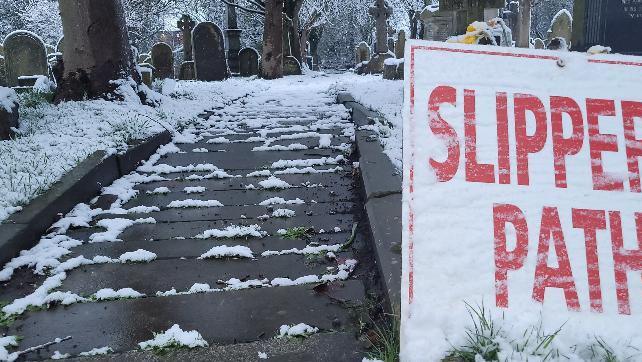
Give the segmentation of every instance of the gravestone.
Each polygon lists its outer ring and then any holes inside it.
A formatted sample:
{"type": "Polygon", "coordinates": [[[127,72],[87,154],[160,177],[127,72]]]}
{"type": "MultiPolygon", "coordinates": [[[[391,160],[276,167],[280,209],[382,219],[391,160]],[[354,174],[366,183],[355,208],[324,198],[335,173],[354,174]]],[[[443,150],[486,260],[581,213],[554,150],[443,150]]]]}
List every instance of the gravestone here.
{"type": "Polygon", "coordinates": [[[356,64],[359,64],[365,61],[369,61],[370,57],[370,53],[371,49],[369,45],[365,42],[360,42],[356,48],[355,50],[356,56],[356,64]]]}
{"type": "Polygon", "coordinates": [[[192,32],[193,28],[194,30],[195,23],[189,15],[184,14],[181,18],[177,23],[177,27],[182,31],[184,58],[185,62],[193,60],[192,32]]]}
{"type": "Polygon", "coordinates": [[[238,28],[237,20],[236,7],[232,5],[237,0],[230,0],[230,4],[227,5],[227,29],[225,30],[226,40],[226,52],[228,65],[232,73],[239,73],[239,52],[241,48],[241,36],[242,30],[238,28]]]}
{"type": "Polygon", "coordinates": [[[194,61],[186,61],[181,64],[181,65],[179,73],[179,79],[182,80],[196,80],[194,61]]]}
{"type": "Polygon", "coordinates": [[[45,44],[47,55],[48,56],[57,52],[55,47],[54,46],[49,44],[45,44]]]}
{"type": "Polygon", "coordinates": [[[174,70],[173,53],[171,48],[168,44],[160,42],[153,45],[151,51],[151,56],[152,64],[156,70],[155,76],[157,79],[161,79],[174,78],[174,70]]]}
{"type": "Polygon", "coordinates": [[[19,124],[19,113],[18,111],[19,107],[17,94],[14,90],[6,88],[0,88],[0,110],[0,140],[9,140],[14,134],[12,128],[18,128],[19,124]]]}
{"type": "Polygon", "coordinates": [[[58,41],[56,45],[56,52],[60,53],[64,53],[64,37],[61,37],[58,41]]]}
{"type": "Polygon", "coordinates": [[[151,88],[153,80],[153,69],[150,67],[146,65],[141,64],[139,67],[141,75],[142,82],[151,88]]]}
{"type": "Polygon", "coordinates": [[[538,38],[535,38],[534,41],[534,48],[537,49],[546,49],[546,47],[545,43],[542,39],[538,38]]]}
{"type": "Polygon", "coordinates": [[[218,26],[210,22],[202,22],[195,27],[192,33],[192,38],[195,74],[196,79],[202,81],[220,81],[229,78],[229,71],[225,56],[225,46],[222,32],[218,26]]]}
{"type": "Polygon", "coordinates": [[[397,41],[396,41],[394,50],[395,56],[398,59],[404,58],[405,47],[406,41],[406,35],[404,30],[400,30],[397,35],[397,41]]]}
{"type": "Polygon", "coordinates": [[[447,10],[433,11],[429,8],[425,8],[420,17],[423,24],[423,40],[441,41],[445,41],[452,36],[465,33],[467,25],[466,12],[461,10],[447,10]]]}
{"type": "Polygon", "coordinates": [[[566,42],[567,46],[572,44],[571,36],[572,38],[572,17],[570,13],[567,9],[562,9],[556,14],[551,23],[550,29],[548,31],[548,40],[549,44],[554,38],[563,38],[566,42]]]}
{"type": "Polygon", "coordinates": [[[385,60],[391,58],[392,55],[389,51],[388,36],[387,32],[388,28],[388,19],[392,14],[392,9],[385,0],[376,0],[373,6],[369,9],[369,13],[375,20],[375,29],[376,29],[374,54],[367,66],[366,72],[372,74],[379,73],[383,73],[385,60]]]}
{"type": "Polygon", "coordinates": [[[3,44],[0,44],[0,56],[4,56],[4,48],[3,44]]]}
{"type": "Polygon", "coordinates": [[[574,0],[572,49],[576,51],[585,51],[592,46],[599,45],[611,47],[614,53],[637,55],[642,55],[642,42],[639,37],[642,32],[642,3],[638,0],[574,0]]]}
{"type": "Polygon", "coordinates": [[[48,75],[48,65],[45,45],[41,39],[36,35],[27,31],[17,31],[8,35],[4,40],[5,54],[5,62],[7,82],[9,87],[15,87],[19,85],[18,79],[22,76],[48,75]]]}
{"type": "Polygon", "coordinates": [[[248,77],[258,75],[260,71],[259,65],[259,61],[260,57],[258,52],[255,48],[243,48],[239,53],[239,72],[240,76],[244,77],[248,77]]]}
{"type": "Polygon", "coordinates": [[[519,19],[519,5],[518,1],[514,0],[508,3],[507,8],[503,13],[503,18],[506,25],[512,30],[513,39],[519,39],[519,31],[520,29],[518,21],[519,19]]]}

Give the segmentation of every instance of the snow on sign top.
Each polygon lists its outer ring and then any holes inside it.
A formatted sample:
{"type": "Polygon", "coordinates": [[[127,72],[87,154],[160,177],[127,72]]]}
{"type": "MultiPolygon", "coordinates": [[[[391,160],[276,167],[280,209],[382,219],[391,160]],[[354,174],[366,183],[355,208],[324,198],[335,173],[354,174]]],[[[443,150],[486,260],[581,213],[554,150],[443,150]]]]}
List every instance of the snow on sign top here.
{"type": "Polygon", "coordinates": [[[642,192],[640,177],[642,149],[642,58],[610,55],[590,56],[585,54],[411,41],[407,44],[404,122],[404,249],[402,304],[402,360],[407,361],[436,361],[469,345],[466,332],[474,328],[472,315],[483,310],[501,330],[479,332],[492,340],[502,360],[536,360],[549,352],[580,359],[590,359],[602,339],[617,355],[642,357],[642,192]],[[538,344],[547,335],[561,329],[551,343],[538,344]]]}

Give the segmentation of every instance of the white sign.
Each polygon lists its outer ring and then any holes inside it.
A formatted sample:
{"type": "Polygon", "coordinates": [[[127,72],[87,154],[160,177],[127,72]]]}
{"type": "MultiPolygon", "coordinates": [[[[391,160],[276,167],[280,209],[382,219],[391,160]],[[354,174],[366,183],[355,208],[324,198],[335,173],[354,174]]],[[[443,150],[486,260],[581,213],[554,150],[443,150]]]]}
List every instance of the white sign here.
{"type": "Polygon", "coordinates": [[[403,219],[402,361],[436,361],[469,344],[466,333],[474,326],[470,313],[485,311],[501,330],[494,338],[502,357],[510,360],[542,357],[549,352],[587,359],[598,340],[605,342],[617,353],[633,355],[642,351],[642,193],[640,169],[642,165],[642,58],[610,55],[590,56],[586,54],[415,41],[406,43],[406,78],[404,120],[404,186],[403,219]],[[560,332],[546,348],[524,338],[530,327],[543,335],[560,332]]]}

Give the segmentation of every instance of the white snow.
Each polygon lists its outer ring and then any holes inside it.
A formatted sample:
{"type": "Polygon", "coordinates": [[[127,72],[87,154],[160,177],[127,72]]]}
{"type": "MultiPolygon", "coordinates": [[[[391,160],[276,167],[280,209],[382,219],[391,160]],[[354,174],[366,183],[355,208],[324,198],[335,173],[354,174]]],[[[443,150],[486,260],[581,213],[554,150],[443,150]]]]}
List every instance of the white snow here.
{"type": "Polygon", "coordinates": [[[285,189],[293,187],[288,183],[276,177],[272,176],[271,177],[265,180],[259,182],[259,184],[262,188],[267,189],[285,189]]]}
{"type": "Polygon", "coordinates": [[[197,186],[193,187],[185,187],[183,190],[184,192],[188,194],[197,193],[204,193],[206,190],[206,188],[202,186],[197,186]]]}
{"type": "Polygon", "coordinates": [[[192,348],[201,347],[207,347],[208,343],[203,338],[196,330],[188,331],[183,331],[178,324],[174,324],[173,326],[163,333],[155,334],[153,339],[139,343],[138,345],[142,350],[175,346],[192,348]]]}
{"type": "Polygon", "coordinates": [[[167,187],[158,187],[153,190],[147,192],[150,194],[167,194],[171,192],[169,188],[167,187]]]}
{"type": "Polygon", "coordinates": [[[126,229],[136,224],[155,223],[155,219],[151,218],[146,218],[133,220],[120,218],[113,219],[104,219],[100,220],[95,224],[108,230],[92,234],[89,238],[89,243],[108,242],[112,242],[123,241],[117,237],[126,229]]]}
{"type": "Polygon", "coordinates": [[[266,231],[262,231],[260,225],[240,226],[235,225],[231,225],[222,230],[218,229],[212,229],[204,231],[202,234],[200,234],[194,237],[198,239],[219,238],[227,238],[256,237],[261,238],[267,235],[266,231]]]}
{"type": "Polygon", "coordinates": [[[271,176],[271,171],[267,170],[262,170],[258,171],[254,171],[246,175],[246,177],[267,177],[271,176]]]}
{"type": "Polygon", "coordinates": [[[316,254],[326,252],[336,252],[340,250],[343,244],[335,244],[333,245],[316,245],[318,246],[309,245],[302,249],[294,248],[286,250],[278,251],[265,251],[260,255],[264,257],[277,255],[300,254],[316,254]]]}
{"type": "Polygon", "coordinates": [[[308,336],[316,333],[320,330],[316,327],[312,327],[304,323],[300,323],[295,325],[282,325],[279,330],[279,337],[295,337],[308,336]]]}
{"type": "Polygon", "coordinates": [[[292,174],[309,174],[330,173],[334,173],[338,172],[343,171],[343,167],[338,166],[337,167],[328,169],[316,169],[312,167],[297,168],[297,167],[288,168],[283,170],[275,171],[274,173],[275,175],[292,174]]]}
{"type": "Polygon", "coordinates": [[[275,197],[265,200],[258,204],[261,206],[282,205],[290,205],[305,204],[305,203],[302,199],[297,198],[293,200],[285,200],[284,198],[278,197],[275,197]]]}
{"type": "Polygon", "coordinates": [[[195,208],[216,207],[221,207],[225,205],[216,200],[201,200],[187,199],[185,200],[176,200],[171,202],[166,206],[169,208],[195,208]]]}
{"type": "Polygon", "coordinates": [[[124,299],[133,299],[140,298],[145,295],[136,291],[131,288],[123,288],[116,291],[116,290],[109,288],[105,288],[98,291],[93,295],[96,300],[101,300],[124,299]]]}
{"type": "Polygon", "coordinates": [[[89,351],[79,353],[79,356],[90,356],[105,355],[111,353],[113,353],[113,349],[111,347],[105,346],[106,347],[94,348],[89,351]]]}
{"type": "Polygon", "coordinates": [[[54,360],[66,359],[70,357],[70,354],[68,353],[62,354],[57,350],[52,354],[51,359],[54,360]]]}
{"type": "Polygon", "coordinates": [[[198,153],[207,153],[210,151],[206,148],[196,148],[191,150],[193,151],[191,152],[198,153]]]}
{"type": "Polygon", "coordinates": [[[13,89],[5,87],[0,87],[0,105],[8,112],[12,112],[13,109],[18,102],[18,95],[13,89]]]}
{"type": "Polygon", "coordinates": [[[10,354],[7,349],[7,347],[12,346],[18,346],[18,340],[17,336],[7,336],[3,337],[0,337],[0,360],[5,361],[13,361],[18,357],[14,353],[10,354]]]}
{"type": "Polygon", "coordinates": [[[259,350],[258,354],[258,358],[261,359],[268,359],[268,357],[267,353],[263,352],[260,352],[259,350]]]}
{"type": "Polygon", "coordinates": [[[310,159],[288,160],[280,160],[276,162],[272,163],[271,168],[278,168],[280,169],[285,168],[298,167],[332,165],[336,165],[346,161],[344,155],[339,155],[335,157],[324,157],[317,159],[310,159]]]}
{"type": "Polygon", "coordinates": [[[258,152],[261,151],[287,151],[306,150],[309,148],[308,147],[302,144],[298,143],[293,143],[287,146],[280,145],[264,146],[258,146],[253,148],[252,151],[258,152]]]}
{"type": "Polygon", "coordinates": [[[150,262],[156,259],[157,255],[154,253],[143,249],[139,249],[132,252],[126,252],[119,256],[118,260],[122,263],[133,262],[133,263],[150,262]]]}
{"type": "Polygon", "coordinates": [[[296,213],[294,210],[288,209],[276,209],[272,214],[271,216],[277,218],[288,218],[293,217],[297,214],[296,213]]]}
{"type": "Polygon", "coordinates": [[[220,258],[227,257],[254,258],[253,254],[250,248],[243,246],[239,245],[233,246],[221,245],[223,246],[215,246],[205,253],[201,255],[198,259],[220,258]]]}

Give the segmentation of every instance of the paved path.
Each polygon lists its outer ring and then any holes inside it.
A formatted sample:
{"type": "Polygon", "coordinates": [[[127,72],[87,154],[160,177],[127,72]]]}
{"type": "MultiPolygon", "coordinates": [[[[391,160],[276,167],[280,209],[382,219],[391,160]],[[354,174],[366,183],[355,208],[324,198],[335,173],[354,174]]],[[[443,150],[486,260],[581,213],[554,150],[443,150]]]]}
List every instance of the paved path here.
{"type": "Polygon", "coordinates": [[[81,352],[109,345],[114,351],[113,359],[136,359],[146,355],[118,355],[136,349],[138,344],[178,323],[183,330],[197,330],[212,348],[169,355],[177,359],[227,360],[258,360],[258,351],[281,360],[360,361],[363,357],[357,324],[365,315],[366,290],[360,275],[371,274],[368,263],[362,263],[364,239],[358,226],[360,203],[351,161],[347,155],[354,129],[343,106],[335,105],[332,95],[318,94],[299,101],[299,95],[315,91],[313,87],[262,89],[223,108],[212,110],[133,174],[118,181],[85,208],[63,220],[78,224],[45,239],[71,252],[56,259],[64,264],[47,270],[49,278],[33,274],[33,269],[19,269],[2,289],[0,298],[8,302],[30,294],[36,302],[44,296],[66,302],[89,297],[67,306],[55,305],[28,309],[4,332],[22,336],[19,349],[51,341],[58,337],[72,336],[69,340],[28,355],[30,359],[49,358],[55,350],[75,356],[81,352]],[[281,326],[300,323],[319,328],[319,333],[306,340],[275,338],[281,326]],[[129,299],[96,300],[97,290],[129,288],[146,296],[129,299]],[[123,254],[141,249],[156,255],[150,262],[116,262],[123,254]],[[253,258],[239,256],[199,259],[207,251],[241,253],[249,250],[237,246],[250,248],[253,258]],[[208,201],[210,207],[195,207],[197,202],[185,200],[208,201]],[[60,285],[45,289],[58,276],[60,285]],[[184,208],[168,207],[178,203],[193,206],[184,208]]]}

